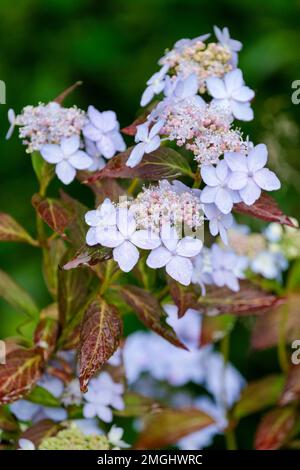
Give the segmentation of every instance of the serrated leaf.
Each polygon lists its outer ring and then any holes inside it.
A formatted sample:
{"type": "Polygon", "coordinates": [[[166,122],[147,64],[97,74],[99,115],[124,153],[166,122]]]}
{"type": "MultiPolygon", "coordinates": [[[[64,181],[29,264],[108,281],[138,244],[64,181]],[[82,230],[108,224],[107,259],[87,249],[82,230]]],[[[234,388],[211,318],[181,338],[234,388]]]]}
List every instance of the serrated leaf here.
{"type": "Polygon", "coordinates": [[[122,322],[117,309],[112,305],[107,304],[104,299],[97,297],[88,307],[84,316],[81,329],[79,353],[80,371],[80,385],[83,392],[87,391],[87,386],[90,379],[108,360],[118,348],[122,333],[122,322]]]}
{"type": "Polygon", "coordinates": [[[286,405],[290,403],[299,399],[300,397],[300,369],[299,365],[292,365],[289,370],[283,392],[280,398],[279,403],[281,405],[286,405]]]}
{"type": "Polygon", "coordinates": [[[296,410],[292,407],[286,407],[284,408],[279,408],[271,411],[264,416],[258,426],[255,438],[255,450],[276,450],[283,446],[288,440],[294,428],[296,420],[296,410]]]}
{"type": "Polygon", "coordinates": [[[235,406],[232,414],[234,418],[239,419],[262,410],[276,404],[282,392],[284,384],[284,375],[271,375],[249,383],[244,389],[239,400],[235,406]]]}
{"type": "Polygon", "coordinates": [[[41,441],[48,437],[56,435],[61,428],[59,424],[52,421],[48,419],[43,420],[39,421],[28,428],[21,434],[20,438],[27,439],[34,443],[37,448],[40,445],[41,441]]]}
{"type": "Polygon", "coordinates": [[[71,260],[64,264],[63,267],[64,270],[68,270],[76,268],[80,266],[93,266],[101,262],[106,261],[112,258],[112,249],[99,245],[91,246],[85,245],[78,250],[71,260]]]}
{"type": "Polygon", "coordinates": [[[123,395],[124,405],[124,409],[119,411],[115,411],[114,414],[118,416],[125,417],[140,417],[161,409],[162,409],[161,405],[155,401],[151,398],[132,392],[128,392],[123,395]]]}
{"type": "Polygon", "coordinates": [[[126,163],[132,150],[132,147],[110,159],[105,167],[87,180],[88,184],[92,183],[99,179],[106,178],[126,178],[130,179],[135,178],[140,178],[146,180],[174,179],[186,175],[191,176],[192,172],[187,160],[180,154],[171,148],[165,147],[161,147],[151,153],[144,155],[142,162],[133,168],[126,166],[126,163]]]}
{"type": "Polygon", "coordinates": [[[198,309],[203,312],[209,315],[214,315],[224,313],[228,313],[240,316],[245,315],[262,315],[268,310],[283,303],[284,299],[265,291],[248,281],[240,281],[240,290],[236,293],[225,287],[220,288],[215,286],[208,286],[206,295],[201,297],[198,302],[198,309]]]}
{"type": "Polygon", "coordinates": [[[50,228],[61,236],[65,237],[64,232],[66,228],[70,223],[74,216],[71,211],[67,210],[65,206],[60,200],[43,197],[36,193],[32,198],[32,203],[38,214],[41,218],[50,228]]]}
{"type": "Polygon", "coordinates": [[[4,271],[0,270],[0,296],[7,302],[17,310],[25,314],[30,317],[37,317],[39,311],[34,301],[28,293],[20,286],[9,276],[4,271]]]}
{"type": "Polygon", "coordinates": [[[122,286],[121,292],[124,299],[132,308],[137,314],[142,323],[171,343],[175,346],[185,349],[187,349],[185,345],[179,340],[174,330],[169,325],[165,323],[165,315],[157,299],[150,293],[138,287],[130,285],[122,286]]]}
{"type": "Polygon", "coordinates": [[[281,329],[283,324],[284,330],[283,335],[285,339],[286,343],[291,343],[300,338],[300,314],[299,316],[300,294],[289,294],[286,299],[286,303],[271,310],[261,317],[256,319],[255,325],[252,333],[251,344],[254,349],[263,349],[270,348],[277,345],[279,338],[281,329]]]}
{"type": "Polygon", "coordinates": [[[198,309],[198,297],[197,295],[191,286],[186,287],[177,282],[170,278],[168,278],[169,291],[173,299],[175,304],[178,308],[178,318],[183,317],[187,310],[191,308],[192,309],[198,309]]]}
{"type": "Polygon", "coordinates": [[[233,210],[239,213],[252,216],[259,219],[270,222],[275,222],[293,227],[295,226],[291,219],[282,212],[277,203],[272,197],[265,193],[263,193],[260,197],[253,205],[249,206],[242,202],[234,204],[233,210]]]}
{"type": "Polygon", "coordinates": [[[0,404],[4,404],[13,402],[25,396],[31,391],[42,374],[43,360],[40,354],[37,353],[35,349],[31,349],[27,350],[23,349],[17,349],[6,355],[6,364],[0,366],[0,404]]]}
{"type": "Polygon", "coordinates": [[[208,344],[216,342],[220,340],[230,333],[233,328],[237,318],[233,315],[227,314],[223,314],[213,317],[204,315],[202,319],[201,331],[200,342],[200,346],[202,347],[208,344]]]}
{"type": "Polygon", "coordinates": [[[139,437],[137,442],[133,448],[141,450],[148,449],[162,449],[175,443],[180,439],[187,435],[205,428],[214,423],[214,420],[208,415],[198,409],[189,408],[185,409],[176,409],[178,410],[167,409],[151,414],[146,421],[145,427],[139,437]]]}
{"type": "Polygon", "coordinates": [[[28,243],[35,246],[38,244],[22,226],[14,219],[8,214],[1,212],[0,215],[0,241],[6,241],[23,242],[28,243]]]}
{"type": "Polygon", "coordinates": [[[46,317],[41,319],[35,331],[34,336],[34,342],[36,346],[39,350],[45,361],[48,360],[55,349],[56,343],[58,337],[59,331],[59,324],[57,320],[50,317],[46,317]]]}
{"type": "Polygon", "coordinates": [[[19,427],[19,426],[18,422],[10,411],[8,407],[4,406],[0,406],[0,429],[7,432],[11,432],[18,431],[19,427]]]}
{"type": "Polygon", "coordinates": [[[37,385],[37,386],[33,388],[29,395],[26,396],[26,400],[31,402],[34,403],[49,407],[58,407],[62,406],[60,400],[53,395],[49,391],[42,387],[37,385]]]}

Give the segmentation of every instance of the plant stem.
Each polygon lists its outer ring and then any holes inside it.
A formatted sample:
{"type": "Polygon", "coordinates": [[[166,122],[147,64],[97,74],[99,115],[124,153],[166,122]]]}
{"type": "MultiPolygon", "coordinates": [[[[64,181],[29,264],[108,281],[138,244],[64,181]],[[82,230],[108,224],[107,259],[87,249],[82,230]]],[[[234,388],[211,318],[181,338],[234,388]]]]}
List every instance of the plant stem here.
{"type": "Polygon", "coordinates": [[[132,195],[138,183],[138,178],[134,178],[131,183],[128,189],[128,193],[131,195],[132,195]]]}

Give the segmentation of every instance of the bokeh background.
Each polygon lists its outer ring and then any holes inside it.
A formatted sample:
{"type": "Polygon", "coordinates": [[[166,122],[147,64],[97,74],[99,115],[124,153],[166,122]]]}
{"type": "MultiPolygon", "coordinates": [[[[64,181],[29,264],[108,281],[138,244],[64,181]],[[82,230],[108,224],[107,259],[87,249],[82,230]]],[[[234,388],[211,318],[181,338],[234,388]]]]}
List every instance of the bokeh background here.
{"type": "MultiPolygon", "coordinates": [[[[246,83],[257,92],[254,103],[255,121],[241,127],[255,143],[266,142],[270,152],[270,164],[282,180],[282,190],[275,195],[286,213],[300,218],[300,156],[299,152],[300,134],[299,121],[300,107],[291,103],[292,82],[300,78],[300,64],[299,55],[300,33],[299,26],[300,0],[242,0],[112,0],[108,1],[86,0],[20,0],[16,2],[0,0],[1,12],[0,39],[0,79],[6,82],[7,105],[0,105],[0,141],[1,161],[0,210],[11,214],[32,233],[34,229],[34,211],[29,200],[37,188],[29,157],[15,134],[9,142],[4,139],[8,127],[7,110],[13,107],[18,113],[24,105],[50,101],[76,80],[83,80],[83,85],[67,99],[66,105],[76,104],[84,109],[91,103],[101,110],[110,109],[116,110],[122,127],[128,125],[135,118],[139,108],[139,100],[147,79],[157,70],[157,61],[165,49],[172,46],[178,38],[193,37],[212,31],[213,25],[228,26],[233,37],[242,41],[245,46],[239,56],[246,83]]],[[[11,275],[17,282],[31,293],[42,308],[49,300],[40,271],[40,254],[30,246],[2,243],[0,247],[0,267],[11,275]]],[[[0,337],[12,336],[22,318],[0,299],[0,337]]],[[[76,182],[67,191],[92,206],[92,197],[87,189],[76,182]]],[[[232,357],[241,371],[245,368],[245,347],[243,341],[243,332],[232,357]]],[[[259,366],[270,368],[267,353],[259,366]]],[[[51,187],[53,194],[57,189],[55,182],[51,187]]]]}

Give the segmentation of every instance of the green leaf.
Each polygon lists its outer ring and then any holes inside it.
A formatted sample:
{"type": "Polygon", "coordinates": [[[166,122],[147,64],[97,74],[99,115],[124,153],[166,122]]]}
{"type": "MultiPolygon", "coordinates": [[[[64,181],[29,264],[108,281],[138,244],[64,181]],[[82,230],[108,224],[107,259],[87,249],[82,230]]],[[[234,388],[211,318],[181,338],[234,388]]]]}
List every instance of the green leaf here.
{"type": "Polygon", "coordinates": [[[266,408],[276,404],[282,392],[284,384],[284,375],[270,375],[259,380],[249,383],[243,391],[239,400],[233,410],[232,416],[236,419],[240,419],[251,414],[258,412],[266,408]]]}
{"type": "Polygon", "coordinates": [[[46,189],[53,178],[55,173],[55,166],[50,164],[43,159],[39,152],[34,152],[31,154],[32,164],[33,168],[40,185],[40,190],[41,194],[45,193],[46,189]]]}
{"type": "Polygon", "coordinates": [[[1,212],[0,215],[0,241],[6,241],[23,242],[31,244],[29,245],[37,246],[38,242],[34,240],[26,230],[17,222],[9,215],[1,212]]]}
{"type": "Polygon", "coordinates": [[[31,349],[27,350],[23,349],[14,350],[6,356],[6,364],[0,366],[0,404],[5,404],[13,402],[25,396],[31,391],[42,374],[43,359],[40,354],[37,353],[35,349],[31,349]]]}
{"type": "Polygon", "coordinates": [[[0,429],[7,432],[11,432],[18,431],[19,427],[18,421],[15,418],[12,414],[7,406],[1,406],[0,409],[0,429]]]}
{"type": "Polygon", "coordinates": [[[155,411],[161,410],[161,405],[153,400],[152,398],[146,397],[137,393],[132,392],[128,392],[123,395],[124,405],[124,409],[119,411],[114,411],[114,414],[121,417],[140,417],[146,415],[155,411]]]}
{"type": "Polygon", "coordinates": [[[87,386],[90,379],[108,360],[118,348],[122,333],[122,322],[120,318],[119,313],[115,306],[107,304],[104,299],[97,297],[89,306],[85,314],[82,324],[80,339],[79,355],[80,369],[80,374],[79,378],[82,392],[87,391],[87,386]]]}
{"type": "Polygon", "coordinates": [[[171,409],[165,409],[159,412],[152,413],[146,420],[145,426],[136,443],[134,448],[139,450],[150,449],[161,449],[176,443],[180,439],[187,435],[205,428],[214,423],[214,420],[208,415],[198,409],[189,408],[185,409],[179,409],[175,410],[171,409]]]}
{"type": "Polygon", "coordinates": [[[58,294],[58,275],[59,267],[61,263],[63,257],[66,251],[66,246],[64,242],[61,238],[57,238],[50,241],[48,245],[48,249],[43,249],[43,273],[46,284],[49,291],[52,295],[55,300],[58,294]]]}
{"type": "Polygon", "coordinates": [[[31,318],[35,318],[39,315],[39,311],[34,301],[29,294],[4,272],[5,271],[0,270],[0,296],[5,300],[12,306],[17,310],[31,318]]]}
{"type": "Polygon", "coordinates": [[[135,178],[140,178],[146,180],[175,179],[184,176],[192,176],[192,171],[185,157],[169,147],[161,147],[151,153],[144,155],[142,162],[133,168],[126,166],[126,163],[133,148],[130,148],[110,159],[105,167],[87,180],[88,184],[92,183],[99,179],[106,178],[126,178],[130,179],[135,178]]]}
{"type": "Polygon", "coordinates": [[[300,291],[300,261],[299,259],[294,262],[294,263],[289,271],[287,280],[287,284],[286,288],[287,292],[295,292],[300,291]]]}
{"type": "Polygon", "coordinates": [[[30,402],[38,404],[49,407],[57,407],[61,406],[61,404],[60,400],[53,396],[49,391],[42,387],[37,385],[30,393],[30,394],[26,396],[26,400],[30,401],[30,402]]]}
{"type": "Polygon", "coordinates": [[[158,300],[150,293],[145,290],[131,285],[121,286],[121,292],[124,299],[132,308],[137,314],[142,323],[149,328],[177,347],[187,349],[183,343],[179,340],[175,332],[165,321],[166,316],[162,310],[158,300]]]}

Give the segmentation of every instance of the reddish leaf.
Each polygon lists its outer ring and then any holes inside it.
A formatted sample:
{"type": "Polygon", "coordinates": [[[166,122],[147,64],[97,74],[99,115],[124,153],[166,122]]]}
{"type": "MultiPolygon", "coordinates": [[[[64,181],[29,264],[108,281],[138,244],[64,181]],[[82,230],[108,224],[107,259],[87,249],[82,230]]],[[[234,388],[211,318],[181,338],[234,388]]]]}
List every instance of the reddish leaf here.
{"type": "Polygon", "coordinates": [[[34,341],[36,346],[40,352],[43,357],[45,361],[49,359],[55,348],[58,336],[59,330],[59,324],[57,320],[50,317],[46,317],[41,319],[35,331],[34,336],[34,341]]]}
{"type": "Polygon", "coordinates": [[[289,403],[299,399],[300,397],[300,369],[299,365],[293,365],[290,369],[287,378],[285,386],[282,394],[279,401],[280,405],[284,405],[289,404],[289,403]]]}
{"type": "Polygon", "coordinates": [[[54,231],[63,236],[63,233],[65,229],[69,224],[74,216],[62,203],[61,201],[53,199],[41,197],[40,195],[36,194],[32,198],[32,203],[39,215],[48,226],[54,231]]]}
{"type": "Polygon", "coordinates": [[[262,410],[265,408],[272,406],[276,404],[284,386],[284,375],[271,375],[249,383],[243,391],[239,400],[233,410],[233,418],[239,419],[262,410]]]}
{"type": "Polygon", "coordinates": [[[256,286],[248,281],[242,281],[240,284],[240,289],[237,293],[232,291],[226,287],[221,288],[213,286],[214,287],[208,287],[206,295],[200,298],[198,302],[198,309],[209,315],[214,315],[224,313],[228,313],[240,316],[253,314],[260,315],[264,313],[268,310],[284,302],[284,299],[267,292],[256,286]]]}
{"type": "Polygon", "coordinates": [[[67,225],[66,230],[68,237],[72,244],[75,249],[78,249],[84,245],[86,240],[86,234],[88,226],[85,222],[85,214],[88,210],[88,208],[76,199],[68,195],[68,194],[61,190],[60,193],[61,200],[65,207],[74,215],[69,221],[67,225]]]}
{"type": "Polygon", "coordinates": [[[38,244],[27,232],[24,228],[9,215],[5,213],[1,212],[0,215],[0,241],[6,241],[25,242],[35,246],[38,244]]]}
{"type": "Polygon", "coordinates": [[[68,270],[76,268],[83,265],[89,266],[93,266],[99,263],[107,260],[112,258],[112,249],[99,245],[91,246],[85,245],[80,249],[78,250],[72,259],[62,266],[64,270],[68,270]]]}
{"type": "Polygon", "coordinates": [[[295,226],[291,219],[282,212],[277,203],[272,197],[267,194],[262,193],[261,197],[252,205],[248,206],[242,202],[234,205],[234,209],[236,212],[248,215],[270,222],[275,222],[293,227],[295,226]]]}
{"type": "Polygon", "coordinates": [[[260,450],[275,450],[283,446],[289,438],[295,425],[296,417],[296,410],[292,407],[286,407],[273,410],[266,414],[258,426],[255,438],[255,449],[260,450]]]}
{"type": "MultiPolygon", "coordinates": [[[[126,190],[120,186],[116,179],[108,178],[103,178],[92,183],[87,183],[95,195],[96,199],[96,207],[103,202],[105,198],[109,198],[112,202],[119,202],[119,199],[126,194],[126,190]]],[[[91,177],[91,173],[82,171],[77,174],[78,179],[82,182],[87,182],[90,177],[91,177]]]]}
{"type": "Polygon", "coordinates": [[[48,419],[43,420],[39,421],[31,426],[26,431],[22,433],[21,438],[27,439],[34,443],[37,448],[43,439],[56,435],[61,428],[59,424],[52,421],[48,419]]]}
{"type": "Polygon", "coordinates": [[[174,330],[164,322],[165,316],[157,299],[150,293],[138,287],[129,285],[123,287],[121,292],[124,299],[132,308],[137,314],[142,323],[149,328],[177,347],[187,349],[184,344],[180,342],[174,330]]]}
{"type": "Polygon", "coordinates": [[[286,303],[278,308],[271,310],[261,317],[257,319],[252,334],[251,344],[254,349],[261,349],[270,348],[277,345],[279,338],[281,328],[284,327],[284,331],[283,334],[287,343],[291,343],[295,340],[300,338],[300,317],[299,312],[300,298],[300,294],[291,294],[286,298],[286,303]]]}
{"type": "Polygon", "coordinates": [[[53,101],[58,102],[56,103],[62,104],[66,97],[71,93],[78,87],[82,85],[83,82],[82,81],[78,81],[66,89],[56,97],[53,101]]]}
{"type": "Polygon", "coordinates": [[[191,308],[196,310],[198,307],[197,301],[198,297],[195,292],[191,287],[186,287],[182,285],[170,278],[168,278],[169,291],[175,303],[178,308],[178,318],[183,317],[187,310],[191,308]]]}
{"type": "Polygon", "coordinates": [[[40,377],[42,373],[43,360],[40,354],[39,354],[33,349],[29,350],[21,349],[16,349],[7,355],[6,360],[6,364],[0,366],[0,404],[4,404],[13,402],[21,398],[30,392],[40,377]]]}
{"type": "Polygon", "coordinates": [[[146,121],[148,113],[149,112],[145,113],[144,113],[141,115],[136,119],[135,119],[133,123],[126,127],[121,129],[121,132],[126,135],[133,136],[135,136],[137,130],[137,126],[142,124],[146,121]]]}
{"type": "Polygon", "coordinates": [[[174,179],[184,175],[191,175],[191,170],[187,161],[183,156],[171,148],[165,147],[161,147],[150,154],[145,154],[141,163],[133,168],[126,166],[126,163],[133,148],[130,148],[126,151],[121,153],[110,159],[105,167],[87,180],[88,184],[92,183],[99,179],[106,178],[140,178],[148,180],[174,179]]]}
{"type": "Polygon", "coordinates": [[[214,420],[208,415],[198,409],[186,408],[188,409],[179,409],[175,410],[171,409],[167,409],[151,414],[146,421],[146,426],[140,435],[136,444],[135,445],[135,449],[143,450],[146,449],[160,449],[176,443],[180,439],[187,435],[205,428],[214,423],[214,420]]]}
{"type": "Polygon", "coordinates": [[[83,392],[87,392],[87,385],[91,377],[102,367],[118,348],[122,333],[122,323],[117,309],[112,305],[107,304],[102,298],[97,297],[89,306],[86,312],[82,323],[79,352],[80,368],[80,385],[83,392]]]}
{"type": "Polygon", "coordinates": [[[220,315],[211,317],[206,315],[203,316],[201,328],[200,347],[202,347],[208,344],[219,341],[227,335],[233,328],[236,320],[235,316],[229,314],[220,315]]]}

